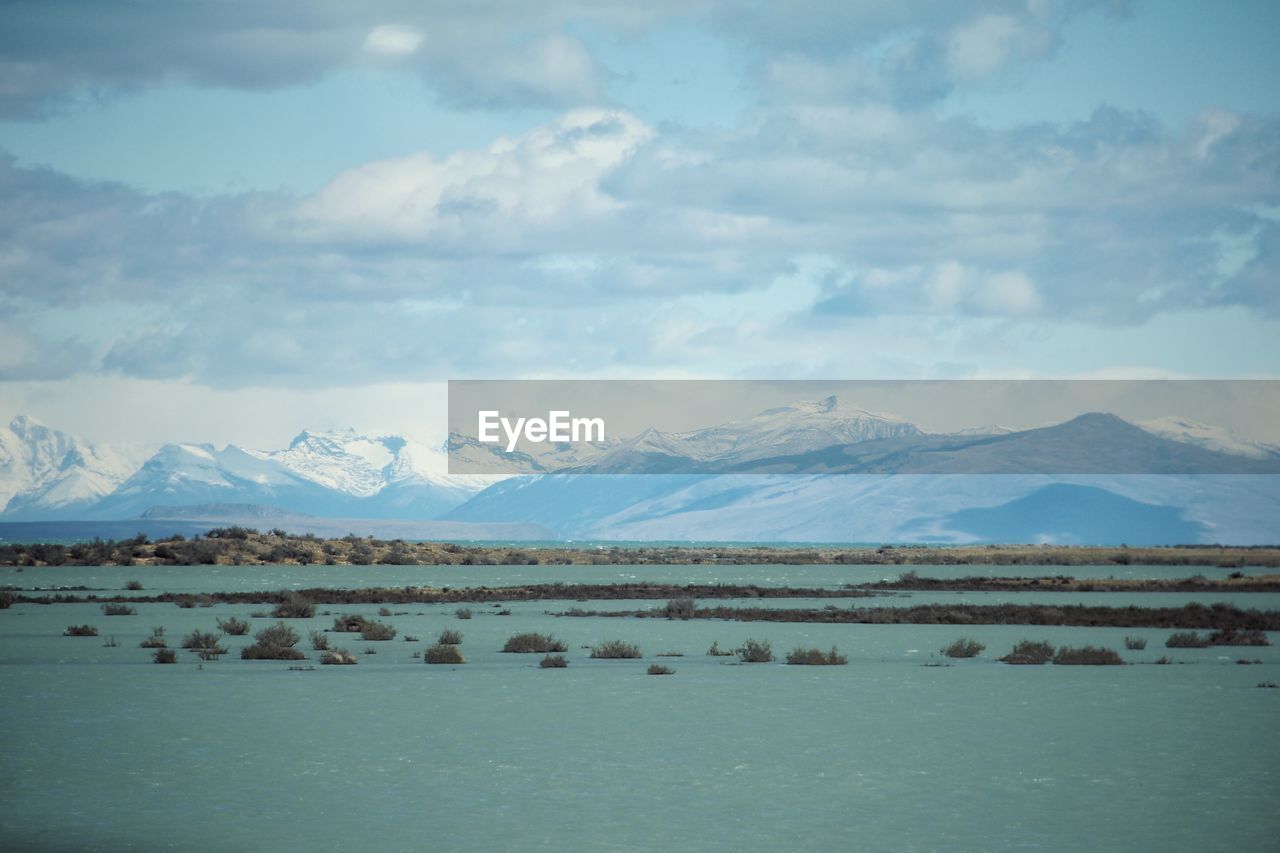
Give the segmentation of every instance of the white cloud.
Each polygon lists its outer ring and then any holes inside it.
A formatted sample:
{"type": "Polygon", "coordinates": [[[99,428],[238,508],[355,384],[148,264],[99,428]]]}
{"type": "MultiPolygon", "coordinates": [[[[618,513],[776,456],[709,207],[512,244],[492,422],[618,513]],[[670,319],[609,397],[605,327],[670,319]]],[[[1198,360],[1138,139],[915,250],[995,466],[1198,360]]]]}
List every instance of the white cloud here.
{"type": "Polygon", "coordinates": [[[1030,34],[1019,21],[1009,15],[992,14],[983,16],[961,27],[951,34],[947,44],[947,64],[951,71],[961,79],[971,80],[986,77],[1002,68],[1020,46],[1024,45],[1030,34]]]}
{"type": "Polygon", "coordinates": [[[653,130],[626,112],[614,110],[577,110],[514,138],[501,138],[482,151],[459,152],[441,160],[424,153],[368,164],[344,173],[298,205],[285,222],[314,239],[367,241],[377,243],[408,241],[452,244],[470,253],[497,246],[513,247],[539,233],[563,230],[618,211],[622,203],[601,190],[601,179],[653,135],[653,130]]]}
{"type": "Polygon", "coordinates": [[[369,32],[364,41],[364,50],[374,54],[393,56],[403,56],[415,53],[423,42],[423,34],[414,27],[402,25],[380,25],[369,32]]]}

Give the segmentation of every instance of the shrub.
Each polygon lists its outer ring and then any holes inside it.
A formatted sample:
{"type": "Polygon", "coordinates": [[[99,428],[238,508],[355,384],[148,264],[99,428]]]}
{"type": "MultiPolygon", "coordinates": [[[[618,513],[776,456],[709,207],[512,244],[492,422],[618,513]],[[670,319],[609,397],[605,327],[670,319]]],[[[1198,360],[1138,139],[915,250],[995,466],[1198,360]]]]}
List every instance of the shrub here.
{"type": "Polygon", "coordinates": [[[225,654],[227,650],[218,645],[220,638],[218,634],[211,632],[202,632],[198,630],[194,630],[180,641],[183,648],[199,652],[205,652],[215,656],[225,654]]]}
{"type": "Polygon", "coordinates": [[[1270,642],[1263,631],[1255,629],[1240,630],[1227,628],[1213,632],[1208,639],[1208,644],[1215,646],[1269,646],[1270,642]]]}
{"type": "Polygon", "coordinates": [[[464,634],[460,631],[447,629],[441,632],[438,638],[438,644],[447,645],[457,645],[462,643],[464,634]]]}
{"type": "Polygon", "coordinates": [[[154,662],[158,664],[174,664],[177,660],[177,655],[174,650],[162,647],[156,649],[152,656],[154,662]]]}
{"type": "Polygon", "coordinates": [[[1157,660],[1153,663],[1160,665],[1168,665],[1173,663],[1172,659],[1167,656],[1163,656],[1157,660]]]}
{"type": "Polygon", "coordinates": [[[103,643],[103,647],[117,647],[118,643],[113,635],[103,643]]]}
{"type": "Polygon", "coordinates": [[[1056,665],[1124,665],[1123,659],[1113,650],[1106,648],[1091,646],[1085,646],[1080,648],[1060,647],[1051,662],[1056,665]]]}
{"type": "Polygon", "coordinates": [[[14,597],[12,593],[6,590],[7,591],[0,591],[0,609],[7,609],[11,607],[14,601],[14,597]]]}
{"type": "Polygon", "coordinates": [[[64,636],[97,636],[98,632],[95,627],[88,625],[82,625],[78,626],[68,626],[64,632],[64,636]]]}
{"type": "Polygon", "coordinates": [[[648,667],[647,672],[648,675],[669,675],[674,674],[674,670],[666,666],[657,664],[653,664],[648,667]]]}
{"type": "Polygon", "coordinates": [[[944,655],[951,658],[971,658],[975,657],[985,649],[985,645],[973,639],[966,638],[958,640],[943,648],[940,652],[944,655]]]}
{"type": "Polygon", "coordinates": [[[393,639],[397,633],[396,629],[392,625],[376,622],[369,622],[365,624],[360,633],[362,638],[367,641],[388,641],[393,639]]]}
{"type": "Polygon", "coordinates": [[[1131,650],[1142,650],[1146,648],[1147,643],[1146,638],[1130,636],[1126,636],[1124,642],[1126,649],[1131,650]]]}
{"type": "Polygon", "coordinates": [[[839,654],[837,649],[834,645],[829,653],[825,653],[818,649],[809,649],[797,648],[788,654],[786,662],[791,665],[842,665],[847,664],[847,658],[839,654]]]}
{"type": "Polygon", "coordinates": [[[315,604],[308,599],[296,593],[288,592],[281,603],[277,604],[272,613],[272,618],[309,618],[315,616],[315,604]]]}
{"type": "Polygon", "coordinates": [[[456,618],[462,620],[468,620],[472,618],[472,612],[470,608],[458,608],[455,612],[456,618]]]}
{"type": "Polygon", "coordinates": [[[143,586],[141,582],[137,580],[131,580],[127,582],[126,587],[127,590],[135,591],[139,591],[143,589],[143,586]]]}
{"type": "Polygon", "coordinates": [[[356,655],[343,649],[325,649],[325,653],[321,656],[320,663],[326,665],[355,665],[359,662],[356,655]]]}
{"type": "Polygon", "coordinates": [[[313,630],[309,632],[309,637],[313,650],[323,651],[329,649],[329,641],[327,635],[320,631],[313,630]]]}
{"type": "Polygon", "coordinates": [[[384,618],[393,616],[392,610],[384,606],[379,608],[378,615],[384,618]]]}
{"type": "Polygon", "coordinates": [[[1014,649],[1007,655],[999,659],[1003,662],[1016,665],[1038,665],[1046,663],[1053,658],[1055,651],[1053,646],[1047,642],[1039,642],[1024,640],[1015,645],[1014,649]]]}
{"type": "Polygon", "coordinates": [[[694,599],[689,597],[683,597],[668,600],[665,610],[665,614],[668,619],[677,619],[688,620],[693,616],[696,610],[696,603],[694,599]]]}
{"type": "Polygon", "coordinates": [[[567,651],[567,645],[551,636],[535,633],[524,633],[514,635],[507,640],[502,650],[506,653],[540,653],[563,652],[567,651]]]}
{"type": "Polygon", "coordinates": [[[619,640],[611,640],[603,642],[592,648],[590,657],[598,659],[637,659],[643,657],[640,649],[635,645],[619,640]]]}
{"type": "Polygon", "coordinates": [[[1208,637],[1202,637],[1195,632],[1178,632],[1171,635],[1166,641],[1165,646],[1168,648],[1204,648],[1209,646],[1210,642],[1208,637]]]}
{"type": "Polygon", "coordinates": [[[300,639],[299,634],[291,627],[280,622],[275,625],[263,629],[255,634],[255,643],[242,649],[241,654],[242,659],[250,659],[298,660],[306,657],[294,647],[300,639]]]}
{"type": "Polygon", "coordinates": [[[166,648],[167,644],[163,637],[166,629],[160,625],[152,629],[151,635],[140,643],[140,648],[166,648]]]}
{"type": "Polygon", "coordinates": [[[552,655],[548,654],[539,663],[540,668],[564,668],[568,666],[568,660],[562,655],[552,655]]]}
{"type": "Polygon", "coordinates": [[[772,662],[774,658],[769,641],[757,641],[749,638],[742,646],[734,651],[743,662],[772,662]]]}
{"type": "Polygon", "coordinates": [[[425,653],[424,659],[427,664],[465,664],[465,659],[455,645],[437,644],[428,648],[425,653]]]}
{"type": "Polygon", "coordinates": [[[136,609],[125,604],[113,603],[106,603],[100,606],[103,614],[107,616],[117,616],[136,615],[136,609]]]}
{"type": "Polygon", "coordinates": [[[371,622],[364,617],[357,614],[348,614],[335,618],[332,630],[335,632],[358,633],[362,632],[366,626],[371,622]]]}
{"type": "Polygon", "coordinates": [[[733,656],[735,652],[720,649],[718,645],[718,641],[713,641],[713,643],[708,650],[707,655],[712,656],[733,656]]]}
{"type": "Polygon", "coordinates": [[[245,620],[240,619],[236,617],[231,617],[225,620],[221,619],[217,619],[217,625],[220,631],[226,634],[240,636],[247,635],[250,629],[250,624],[245,620]]]}

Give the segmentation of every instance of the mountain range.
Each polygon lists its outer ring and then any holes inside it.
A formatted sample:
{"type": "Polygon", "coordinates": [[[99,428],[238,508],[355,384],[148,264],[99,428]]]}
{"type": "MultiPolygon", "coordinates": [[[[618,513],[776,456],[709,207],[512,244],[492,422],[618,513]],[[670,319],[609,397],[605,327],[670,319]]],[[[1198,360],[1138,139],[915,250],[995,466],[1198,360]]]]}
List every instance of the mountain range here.
{"type": "Polygon", "coordinates": [[[1181,419],[1135,424],[1097,412],[1060,424],[1022,431],[994,426],[947,434],[932,434],[902,419],[828,398],[768,410],[750,418],[685,433],[648,432],[583,448],[554,446],[498,460],[491,446],[451,438],[453,451],[467,456],[469,470],[503,472],[507,477],[450,475],[444,451],[395,436],[303,431],[284,449],[264,450],[181,443],[152,448],[97,445],[19,416],[0,432],[0,521],[231,520],[321,530],[356,519],[438,522],[420,536],[465,534],[615,540],[788,541],[1007,541],[1159,543],[1193,541],[1251,544],[1279,541],[1280,448],[1181,419]]]}
{"type": "Polygon", "coordinates": [[[0,434],[0,497],[7,499],[0,520],[20,520],[153,518],[168,507],[261,505],[315,516],[379,519],[433,519],[467,500],[493,482],[491,478],[449,475],[443,451],[395,436],[368,437],[351,430],[327,433],[302,431],[284,449],[268,451],[187,443],[166,444],[158,448],[122,448],[91,443],[43,425],[27,417],[17,417],[0,434]]]}

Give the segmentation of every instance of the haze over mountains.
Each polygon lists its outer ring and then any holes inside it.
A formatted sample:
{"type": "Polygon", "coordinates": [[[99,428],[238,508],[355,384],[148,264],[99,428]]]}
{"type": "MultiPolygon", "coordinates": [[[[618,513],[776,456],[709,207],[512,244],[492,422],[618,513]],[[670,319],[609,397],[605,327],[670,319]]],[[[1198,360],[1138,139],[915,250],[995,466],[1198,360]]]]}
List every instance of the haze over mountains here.
{"type": "MultiPolygon", "coordinates": [[[[1277,541],[1280,487],[1280,449],[1178,418],[1140,426],[1096,412],[1050,427],[1018,431],[992,426],[939,436],[891,415],[868,412],[833,397],[769,410],[751,418],[686,433],[648,432],[587,447],[555,447],[522,456],[519,470],[556,476],[485,477],[448,475],[444,452],[401,437],[302,431],[285,449],[265,450],[172,443],[158,448],[125,448],[92,444],[20,416],[0,431],[0,521],[262,518],[261,525],[303,526],[303,519],[357,519],[449,522],[452,536],[500,522],[511,536],[648,540],[1177,542],[1212,541],[1241,544],[1277,541]]],[[[471,443],[461,449],[481,462],[493,447],[471,443]]]]}

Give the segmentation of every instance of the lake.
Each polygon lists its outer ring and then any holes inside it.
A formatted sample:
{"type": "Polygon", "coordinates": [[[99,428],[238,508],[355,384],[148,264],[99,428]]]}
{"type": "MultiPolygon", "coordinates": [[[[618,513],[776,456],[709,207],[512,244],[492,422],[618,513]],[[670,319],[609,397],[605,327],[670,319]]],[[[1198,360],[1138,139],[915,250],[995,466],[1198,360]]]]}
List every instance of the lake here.
{"type": "MultiPolygon", "coordinates": [[[[173,646],[190,629],[214,630],[216,619],[265,609],[261,604],[182,609],[171,604],[140,604],[136,616],[105,617],[95,605],[16,605],[0,612],[1,846],[13,849],[274,850],[278,849],[529,850],[1139,850],[1272,849],[1280,830],[1279,692],[1254,685],[1280,679],[1277,647],[1164,649],[1165,630],[1127,629],[788,624],[552,617],[543,611],[660,603],[552,601],[472,607],[474,619],[457,620],[454,605],[392,605],[398,637],[385,643],[330,633],[331,644],[359,653],[360,665],[290,672],[285,662],[239,660],[250,637],[228,637],[229,656],[203,664],[186,651],[175,666],[156,666],[138,642],[160,624],[173,646]],[[994,660],[1023,638],[1110,646],[1137,665],[1169,654],[1178,666],[1010,667],[994,660]],[[840,668],[741,663],[704,654],[713,641],[731,649],[748,638],[769,639],[780,660],[795,646],[839,647],[850,663],[840,668]],[[506,637],[523,630],[552,633],[568,643],[568,669],[541,670],[538,656],[498,653],[506,637]],[[463,631],[464,666],[427,666],[415,658],[445,627],[463,631]],[[641,645],[643,661],[592,661],[585,647],[615,637],[641,645]],[[987,644],[981,657],[936,667],[939,647],[966,635],[987,644]],[[62,637],[67,624],[97,625],[100,637],[62,637]],[[1124,651],[1125,634],[1145,636],[1145,651],[1124,651]],[[673,677],[646,676],[653,661],[673,667],[673,677]]],[[[291,567],[69,567],[0,573],[3,586],[83,585],[115,590],[138,578],[149,592],[420,584],[455,585],[628,580],[749,582],[823,586],[896,575],[891,566],[291,567]]],[[[944,600],[1173,605],[1194,599],[1276,609],[1275,595],[1059,594],[1036,592],[820,600],[842,606],[944,600]]],[[[319,607],[332,615],[289,621],[304,636],[346,612],[377,618],[378,605],[319,607]]],[[[961,566],[955,574],[1087,574],[1082,568],[961,566]]],[[[1187,576],[1196,569],[1108,566],[1100,577],[1187,576]]],[[[275,620],[251,619],[255,631],[275,620]]]]}

